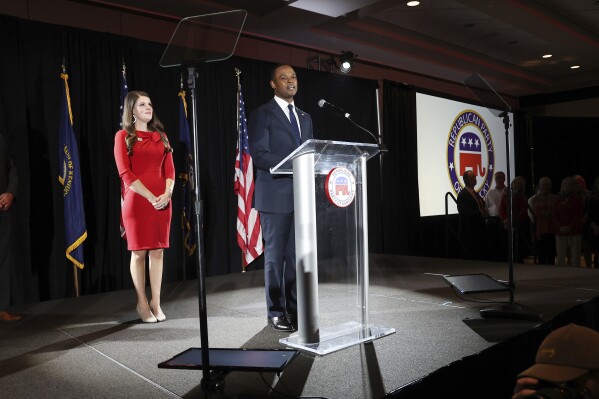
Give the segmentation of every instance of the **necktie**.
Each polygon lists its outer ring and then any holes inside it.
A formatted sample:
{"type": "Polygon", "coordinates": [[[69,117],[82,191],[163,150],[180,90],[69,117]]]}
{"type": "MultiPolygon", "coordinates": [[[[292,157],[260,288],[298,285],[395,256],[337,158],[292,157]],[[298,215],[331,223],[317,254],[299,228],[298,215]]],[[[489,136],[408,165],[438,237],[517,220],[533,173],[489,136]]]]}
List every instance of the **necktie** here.
{"type": "Polygon", "coordinates": [[[301,135],[296,117],[295,116],[293,109],[294,108],[292,104],[288,105],[289,112],[289,116],[292,129],[292,130],[295,134],[296,138],[296,141],[298,145],[301,143],[301,135]]]}

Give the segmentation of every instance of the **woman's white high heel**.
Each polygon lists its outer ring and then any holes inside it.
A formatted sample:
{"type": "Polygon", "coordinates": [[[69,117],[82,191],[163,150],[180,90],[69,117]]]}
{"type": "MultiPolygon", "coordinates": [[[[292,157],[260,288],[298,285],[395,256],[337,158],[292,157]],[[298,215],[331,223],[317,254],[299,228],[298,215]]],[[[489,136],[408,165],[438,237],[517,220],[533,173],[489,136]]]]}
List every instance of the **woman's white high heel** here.
{"type": "Polygon", "coordinates": [[[142,312],[137,304],[136,308],[137,312],[141,319],[143,323],[155,323],[158,321],[157,317],[153,314],[150,308],[142,312]]]}

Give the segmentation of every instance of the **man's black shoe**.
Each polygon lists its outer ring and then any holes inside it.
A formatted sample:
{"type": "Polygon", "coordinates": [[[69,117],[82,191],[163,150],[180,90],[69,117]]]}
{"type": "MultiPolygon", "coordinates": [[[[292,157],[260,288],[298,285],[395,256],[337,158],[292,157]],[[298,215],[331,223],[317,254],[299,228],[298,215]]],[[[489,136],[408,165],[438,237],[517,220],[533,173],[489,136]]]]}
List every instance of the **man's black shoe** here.
{"type": "Polygon", "coordinates": [[[275,330],[282,331],[291,332],[295,331],[293,325],[288,322],[286,318],[281,316],[282,317],[268,317],[268,324],[274,328],[275,330]]]}
{"type": "Polygon", "coordinates": [[[295,332],[298,328],[298,320],[297,315],[293,314],[287,314],[286,317],[287,321],[293,326],[295,332]]]}

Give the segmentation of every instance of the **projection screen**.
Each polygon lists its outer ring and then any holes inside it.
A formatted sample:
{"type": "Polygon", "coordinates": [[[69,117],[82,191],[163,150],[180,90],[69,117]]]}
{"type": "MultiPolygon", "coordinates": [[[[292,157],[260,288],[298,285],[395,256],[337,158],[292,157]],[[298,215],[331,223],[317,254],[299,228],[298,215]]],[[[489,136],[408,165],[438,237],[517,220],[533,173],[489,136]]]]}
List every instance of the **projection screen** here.
{"type": "MultiPolygon", "coordinates": [[[[483,199],[487,192],[494,184],[494,173],[498,171],[506,172],[506,137],[503,119],[497,116],[498,112],[480,106],[425,94],[416,93],[418,177],[420,210],[420,216],[445,215],[445,194],[450,191],[455,198],[464,186],[462,177],[465,171],[473,170],[477,179],[475,189],[483,199]]],[[[513,114],[509,112],[510,120],[509,134],[511,179],[514,177],[513,114]]],[[[453,214],[457,213],[455,202],[448,198],[448,213],[453,214]]]]}

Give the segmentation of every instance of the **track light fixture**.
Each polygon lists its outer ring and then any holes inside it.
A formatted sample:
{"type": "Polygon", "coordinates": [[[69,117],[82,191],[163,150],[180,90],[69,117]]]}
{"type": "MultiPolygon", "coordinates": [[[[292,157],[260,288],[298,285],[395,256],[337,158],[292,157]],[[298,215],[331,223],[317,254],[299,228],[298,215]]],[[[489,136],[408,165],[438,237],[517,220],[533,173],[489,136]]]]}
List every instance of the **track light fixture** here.
{"type": "Polygon", "coordinates": [[[339,68],[340,72],[345,73],[347,73],[351,71],[353,65],[354,59],[358,56],[353,53],[354,52],[348,51],[342,51],[340,56],[339,59],[340,64],[339,68]]]}
{"type": "Polygon", "coordinates": [[[342,51],[341,55],[337,56],[334,55],[321,57],[320,55],[311,56],[307,58],[307,68],[333,73],[338,70],[342,73],[347,73],[351,71],[355,59],[357,55],[350,51],[342,51]]]}

